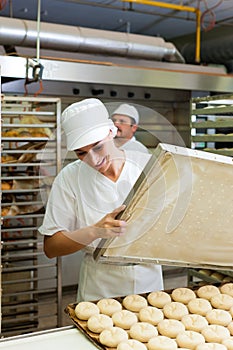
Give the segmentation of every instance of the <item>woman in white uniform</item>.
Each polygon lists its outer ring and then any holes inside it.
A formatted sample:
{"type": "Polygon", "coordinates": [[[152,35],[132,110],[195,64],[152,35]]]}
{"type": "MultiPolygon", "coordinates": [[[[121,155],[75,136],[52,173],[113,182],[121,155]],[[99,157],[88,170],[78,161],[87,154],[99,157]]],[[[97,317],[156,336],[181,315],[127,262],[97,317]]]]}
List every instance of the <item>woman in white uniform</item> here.
{"type": "Polygon", "coordinates": [[[92,253],[101,238],[108,238],[124,234],[127,230],[127,222],[115,218],[125,208],[122,204],[148,161],[151,155],[138,152],[121,150],[114,145],[115,127],[110,119],[106,108],[100,100],[91,98],[73,104],[65,109],[62,115],[62,126],[66,135],[68,150],[74,150],[79,159],[63,168],[54,181],[48,201],[43,223],[39,230],[44,236],[44,250],[47,257],[51,258],[66,255],[84,249],[85,253],[80,270],[78,288],[78,301],[85,300],[96,300],[102,298],[121,296],[131,294],[138,294],[163,289],[161,266],[153,264],[116,264],[93,260],[92,253]]]}

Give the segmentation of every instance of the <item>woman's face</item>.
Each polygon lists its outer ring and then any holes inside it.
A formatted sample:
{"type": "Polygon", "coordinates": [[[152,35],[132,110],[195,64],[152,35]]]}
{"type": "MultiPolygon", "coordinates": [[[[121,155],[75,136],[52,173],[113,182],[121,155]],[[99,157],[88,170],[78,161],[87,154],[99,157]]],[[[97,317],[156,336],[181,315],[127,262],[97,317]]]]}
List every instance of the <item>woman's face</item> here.
{"type": "Polygon", "coordinates": [[[111,165],[111,150],[113,146],[114,148],[112,133],[110,132],[108,136],[104,139],[100,141],[81,148],[74,151],[79,159],[98,171],[103,174],[108,170],[110,165],[111,165]]]}

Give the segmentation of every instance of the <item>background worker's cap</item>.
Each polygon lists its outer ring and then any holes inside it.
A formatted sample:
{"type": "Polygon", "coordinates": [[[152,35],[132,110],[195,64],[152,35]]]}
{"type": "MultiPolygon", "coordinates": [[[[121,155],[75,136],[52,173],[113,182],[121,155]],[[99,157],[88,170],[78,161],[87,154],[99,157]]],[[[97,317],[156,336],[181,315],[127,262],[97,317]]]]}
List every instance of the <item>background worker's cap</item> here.
{"type": "Polygon", "coordinates": [[[65,109],[62,114],[62,126],[66,135],[67,147],[68,150],[75,150],[100,141],[107,137],[111,129],[115,133],[115,127],[113,123],[109,118],[109,114],[104,104],[99,100],[94,98],[90,98],[72,104],[65,109]]]}
{"type": "Polygon", "coordinates": [[[130,117],[134,119],[136,124],[139,124],[139,114],[137,110],[134,106],[127,104],[121,104],[111,115],[112,117],[117,114],[120,115],[124,115],[130,117]]]}

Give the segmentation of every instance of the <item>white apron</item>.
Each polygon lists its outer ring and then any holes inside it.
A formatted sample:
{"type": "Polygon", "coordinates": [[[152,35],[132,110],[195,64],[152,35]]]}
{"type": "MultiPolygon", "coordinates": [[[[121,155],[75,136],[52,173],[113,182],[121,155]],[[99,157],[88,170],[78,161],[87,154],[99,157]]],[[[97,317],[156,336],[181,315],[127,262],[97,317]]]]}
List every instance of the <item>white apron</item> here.
{"type": "Polygon", "coordinates": [[[90,253],[85,254],[85,255],[81,265],[78,290],[77,301],[91,301],[112,297],[123,296],[131,294],[140,294],[157,290],[163,290],[163,285],[162,270],[160,265],[150,264],[146,265],[140,264],[141,265],[128,264],[126,265],[97,262],[95,262],[90,253]]]}

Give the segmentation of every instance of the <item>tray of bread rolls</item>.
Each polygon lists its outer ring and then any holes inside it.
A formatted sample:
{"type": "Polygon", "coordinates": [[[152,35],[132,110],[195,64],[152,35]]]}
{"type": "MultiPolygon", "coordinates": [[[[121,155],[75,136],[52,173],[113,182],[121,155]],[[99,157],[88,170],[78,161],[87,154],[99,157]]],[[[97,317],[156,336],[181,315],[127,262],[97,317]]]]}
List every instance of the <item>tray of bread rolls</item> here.
{"type": "Polygon", "coordinates": [[[67,305],[65,311],[79,330],[87,336],[99,349],[110,350],[173,350],[177,349],[206,350],[233,350],[233,282],[217,284],[207,284],[193,288],[187,287],[181,287],[170,290],[160,291],[154,291],[144,294],[137,294],[114,298],[104,298],[97,301],[85,301],[67,305]]]}

